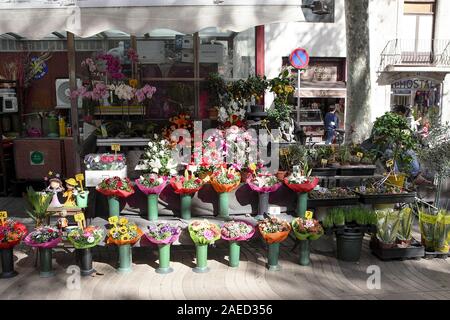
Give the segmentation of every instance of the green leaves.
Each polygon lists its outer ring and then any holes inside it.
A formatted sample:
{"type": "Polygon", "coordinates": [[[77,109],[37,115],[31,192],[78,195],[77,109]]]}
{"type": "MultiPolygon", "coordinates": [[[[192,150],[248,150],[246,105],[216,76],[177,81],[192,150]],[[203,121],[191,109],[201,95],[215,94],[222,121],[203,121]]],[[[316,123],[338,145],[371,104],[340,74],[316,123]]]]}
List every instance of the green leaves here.
{"type": "Polygon", "coordinates": [[[377,227],[377,238],[381,241],[387,244],[392,244],[395,242],[400,226],[400,221],[398,213],[390,209],[385,210],[378,210],[377,213],[378,220],[377,227]]]}

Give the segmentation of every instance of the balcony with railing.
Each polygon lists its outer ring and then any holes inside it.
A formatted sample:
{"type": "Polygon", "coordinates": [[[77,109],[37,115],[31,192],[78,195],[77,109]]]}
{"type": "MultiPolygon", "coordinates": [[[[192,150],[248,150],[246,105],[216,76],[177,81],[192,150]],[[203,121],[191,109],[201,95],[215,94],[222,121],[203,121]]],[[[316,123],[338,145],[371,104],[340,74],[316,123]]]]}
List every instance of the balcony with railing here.
{"type": "Polygon", "coordinates": [[[388,41],[381,55],[380,66],[379,71],[394,71],[396,67],[429,67],[439,69],[450,69],[450,40],[435,39],[421,40],[414,39],[410,40],[398,39],[388,41]]]}

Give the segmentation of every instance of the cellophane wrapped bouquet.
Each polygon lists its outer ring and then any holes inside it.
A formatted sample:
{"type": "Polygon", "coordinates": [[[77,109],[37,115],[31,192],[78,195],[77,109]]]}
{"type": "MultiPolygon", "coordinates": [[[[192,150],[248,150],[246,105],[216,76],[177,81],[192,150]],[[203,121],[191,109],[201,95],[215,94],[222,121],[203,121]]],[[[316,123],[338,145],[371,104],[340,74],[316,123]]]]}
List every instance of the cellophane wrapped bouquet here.
{"type": "Polygon", "coordinates": [[[2,225],[0,225],[0,249],[9,249],[17,245],[24,238],[27,233],[27,228],[22,223],[9,219],[2,225]]]}
{"type": "Polygon", "coordinates": [[[319,239],[323,235],[324,231],[321,225],[318,220],[302,218],[298,217],[292,221],[292,229],[297,239],[302,240],[314,240],[319,239]]]}
{"type": "Polygon", "coordinates": [[[203,220],[194,220],[189,224],[188,228],[191,238],[195,244],[200,245],[207,245],[212,244],[216,241],[221,238],[221,231],[218,225],[210,222],[205,219],[203,220]]]}
{"type": "Polygon", "coordinates": [[[106,196],[118,197],[122,197],[124,198],[129,196],[134,193],[133,187],[129,178],[121,178],[116,176],[116,177],[104,179],[97,187],[97,191],[98,191],[106,196]]]}
{"type": "Polygon", "coordinates": [[[79,227],[70,231],[67,238],[72,244],[76,249],[86,249],[91,248],[97,245],[103,239],[104,235],[103,228],[96,226],[88,226],[85,228],[81,228],[79,227]]]}
{"type": "Polygon", "coordinates": [[[277,190],[281,187],[281,183],[277,178],[275,175],[267,173],[261,173],[254,176],[252,175],[248,177],[247,182],[248,184],[252,190],[260,193],[264,193],[273,192],[277,190]]]}
{"type": "Polygon", "coordinates": [[[215,191],[219,193],[230,192],[239,186],[241,179],[240,173],[231,167],[227,169],[223,168],[214,172],[211,181],[211,183],[215,191]]]}
{"type": "Polygon", "coordinates": [[[271,217],[258,222],[258,228],[260,233],[265,241],[270,244],[281,242],[285,240],[288,236],[291,228],[288,222],[279,218],[275,217],[271,217]]]}
{"type": "Polygon", "coordinates": [[[182,176],[176,176],[171,178],[170,183],[176,194],[192,194],[196,192],[201,189],[204,184],[204,180],[201,179],[195,176],[194,174],[190,173],[186,170],[185,169],[185,174],[182,176]]]}
{"type": "Polygon", "coordinates": [[[171,244],[176,241],[177,241],[181,233],[181,228],[168,223],[153,223],[148,226],[148,232],[144,235],[149,241],[155,244],[171,244]]]}
{"type": "Polygon", "coordinates": [[[130,222],[126,217],[120,217],[118,224],[114,225],[110,230],[109,229],[107,242],[108,244],[123,245],[129,244],[133,245],[139,240],[143,233],[137,226],[134,222],[130,222]]]}
{"type": "Polygon", "coordinates": [[[137,180],[136,178],[135,182],[137,186],[143,193],[147,195],[150,194],[160,194],[167,185],[167,180],[169,179],[165,176],[161,176],[157,174],[151,173],[152,174],[147,174],[141,175],[137,180]]]}
{"type": "Polygon", "coordinates": [[[45,248],[53,248],[57,246],[61,242],[62,238],[61,239],[62,234],[56,227],[48,226],[45,226],[37,228],[26,236],[24,240],[24,243],[32,247],[45,248]]]}
{"type": "Polygon", "coordinates": [[[230,221],[223,224],[221,228],[221,238],[228,241],[244,241],[249,240],[253,236],[255,232],[255,228],[250,224],[246,222],[242,221],[230,221]]]}

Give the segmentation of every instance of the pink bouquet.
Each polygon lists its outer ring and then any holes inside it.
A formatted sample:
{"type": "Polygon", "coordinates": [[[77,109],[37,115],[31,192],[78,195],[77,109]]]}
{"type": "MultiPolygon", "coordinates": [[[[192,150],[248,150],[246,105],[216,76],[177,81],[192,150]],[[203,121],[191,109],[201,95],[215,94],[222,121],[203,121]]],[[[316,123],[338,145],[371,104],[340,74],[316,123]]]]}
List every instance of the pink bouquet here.
{"type": "Polygon", "coordinates": [[[271,174],[259,174],[256,176],[251,176],[247,179],[247,183],[253,191],[255,191],[261,193],[265,193],[274,192],[278,190],[281,186],[282,184],[277,178],[277,177],[271,174]]]}
{"type": "Polygon", "coordinates": [[[165,176],[159,176],[156,174],[147,174],[143,176],[140,176],[140,178],[135,180],[136,185],[143,193],[147,195],[152,194],[160,194],[164,189],[167,185],[168,178],[165,176]]]}
{"type": "Polygon", "coordinates": [[[253,236],[255,232],[255,228],[247,222],[241,221],[229,221],[224,224],[221,228],[221,236],[223,240],[230,241],[245,241],[249,239],[253,236]]]}
{"type": "Polygon", "coordinates": [[[40,227],[35,230],[27,235],[24,240],[25,244],[32,247],[45,248],[53,248],[57,246],[62,240],[61,236],[61,232],[55,227],[47,226],[43,226],[45,227],[40,227]]]}

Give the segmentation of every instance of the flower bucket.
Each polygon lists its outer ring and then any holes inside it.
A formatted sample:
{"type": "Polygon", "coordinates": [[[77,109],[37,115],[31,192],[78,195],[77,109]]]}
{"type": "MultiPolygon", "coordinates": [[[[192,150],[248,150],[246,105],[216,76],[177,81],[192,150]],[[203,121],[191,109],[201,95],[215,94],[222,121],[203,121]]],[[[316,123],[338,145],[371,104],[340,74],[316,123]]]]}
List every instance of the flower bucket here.
{"type": "Polygon", "coordinates": [[[196,244],[196,266],[193,270],[193,272],[200,273],[205,273],[209,271],[209,268],[207,267],[207,263],[208,245],[206,244],[200,245],[202,244],[196,244]]]}
{"type": "Polygon", "coordinates": [[[82,208],[87,208],[88,204],[88,199],[89,191],[85,190],[76,195],[76,201],[77,207],[82,208]]]}
{"type": "Polygon", "coordinates": [[[159,195],[157,194],[148,194],[147,196],[147,200],[148,220],[150,221],[154,221],[158,220],[158,199],[159,195]]]}
{"type": "Polygon", "coordinates": [[[84,249],[76,249],[76,253],[77,259],[81,272],[81,276],[88,276],[92,274],[96,271],[93,267],[92,259],[92,255],[91,248],[86,248],[84,249]]]}
{"type": "Polygon", "coordinates": [[[310,240],[299,240],[299,262],[298,260],[299,265],[306,266],[308,266],[310,263],[310,240]]]}
{"type": "Polygon", "coordinates": [[[182,219],[188,220],[191,219],[191,206],[192,198],[191,194],[180,194],[181,207],[180,205],[181,215],[182,219]]]}
{"type": "Polygon", "coordinates": [[[240,245],[238,241],[230,241],[229,252],[229,266],[235,268],[233,267],[238,267],[240,262],[240,245]]]}
{"type": "Polygon", "coordinates": [[[9,248],[0,249],[1,253],[1,257],[2,273],[0,273],[0,278],[5,279],[14,277],[18,275],[18,274],[14,269],[14,262],[13,247],[9,248]]]}
{"type": "Polygon", "coordinates": [[[118,245],[119,255],[119,268],[116,270],[120,273],[130,273],[132,270],[132,252],[131,245],[129,244],[124,244],[122,245],[118,245]]]}
{"type": "Polygon", "coordinates": [[[297,193],[297,199],[296,216],[304,218],[305,217],[305,213],[307,209],[308,193],[304,192],[301,192],[297,193]]]}
{"type": "Polygon", "coordinates": [[[109,217],[118,216],[120,215],[120,203],[118,198],[114,196],[109,196],[108,198],[109,216],[109,217]]]}
{"type": "Polygon", "coordinates": [[[268,213],[269,203],[269,194],[268,192],[264,192],[262,193],[258,193],[258,215],[263,215],[264,213],[268,213]]]}
{"type": "Polygon", "coordinates": [[[50,248],[41,247],[38,249],[39,255],[39,260],[40,262],[39,267],[40,273],[40,277],[44,278],[53,277],[54,273],[52,267],[52,249],[50,248]]]}
{"type": "Polygon", "coordinates": [[[222,218],[228,218],[229,216],[229,192],[221,192],[223,193],[219,193],[219,214],[218,216],[222,218]]]}
{"type": "Polygon", "coordinates": [[[279,256],[280,242],[275,242],[277,243],[268,244],[268,262],[267,266],[270,272],[271,271],[279,271],[281,268],[278,262],[279,258],[279,256]]]}
{"type": "Polygon", "coordinates": [[[167,274],[173,272],[173,268],[170,267],[170,253],[171,245],[169,244],[160,244],[158,245],[159,257],[159,266],[155,271],[156,273],[163,274],[167,274]]]}

